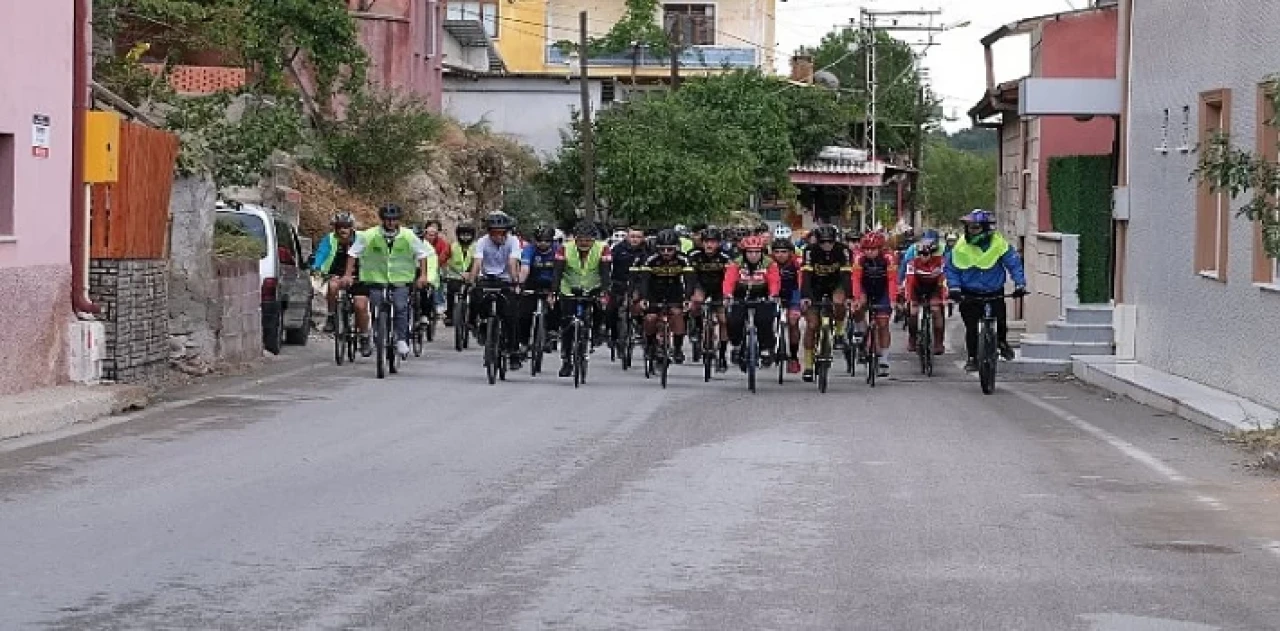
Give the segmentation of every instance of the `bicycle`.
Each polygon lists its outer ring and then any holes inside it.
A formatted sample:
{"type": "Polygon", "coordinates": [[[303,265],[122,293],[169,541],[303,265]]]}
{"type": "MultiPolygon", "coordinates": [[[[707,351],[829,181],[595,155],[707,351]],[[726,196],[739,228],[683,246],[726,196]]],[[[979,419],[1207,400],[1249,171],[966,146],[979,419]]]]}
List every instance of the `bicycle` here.
{"type": "Polygon", "coordinates": [[[422,291],[415,290],[416,302],[412,313],[413,317],[412,323],[413,350],[415,357],[420,357],[424,347],[424,343],[434,342],[435,329],[439,317],[439,313],[434,301],[434,292],[427,294],[427,305],[423,306],[423,298],[422,291]],[[419,322],[422,316],[427,316],[427,323],[419,322]]]}
{"type": "Polygon", "coordinates": [[[649,378],[655,374],[659,374],[662,388],[666,389],[668,381],[668,373],[671,362],[672,348],[672,336],[670,328],[670,313],[672,309],[684,307],[680,304],[662,303],[657,305],[658,315],[657,346],[647,351],[645,361],[645,377],[649,378]]]}
{"type": "Polygon", "coordinates": [[[863,337],[864,361],[867,368],[866,382],[871,387],[875,388],[879,370],[878,360],[879,352],[879,335],[876,315],[872,308],[868,305],[868,327],[863,337]]]}
{"type": "Polygon", "coordinates": [[[613,346],[617,349],[616,353],[619,359],[623,370],[628,370],[633,365],[634,353],[636,342],[636,335],[640,328],[636,324],[636,319],[626,294],[620,298],[620,303],[618,307],[618,319],[613,346]]]}
{"type": "Polygon", "coordinates": [[[462,283],[455,299],[453,318],[455,337],[455,348],[459,353],[470,346],[470,327],[468,319],[470,315],[470,284],[462,283]]]}
{"type": "Polygon", "coordinates": [[[532,318],[530,337],[531,341],[530,350],[530,368],[531,376],[535,376],[542,372],[542,366],[547,344],[547,336],[546,317],[549,309],[548,300],[549,290],[526,290],[523,294],[536,296],[535,308],[532,318]]]}
{"type": "Polygon", "coordinates": [[[761,351],[759,343],[759,334],[755,322],[755,314],[756,308],[767,303],[772,305],[773,300],[753,300],[749,299],[744,301],[745,313],[746,317],[741,359],[748,378],[748,390],[753,393],[757,393],[757,371],[761,363],[761,351]]]}
{"type": "Polygon", "coordinates": [[[581,288],[575,288],[572,295],[560,297],[565,306],[563,313],[569,314],[569,337],[561,343],[571,345],[567,356],[572,363],[575,389],[586,381],[588,360],[592,345],[592,329],[593,315],[599,291],[584,292],[581,288]]]}
{"type": "Polygon", "coordinates": [[[977,359],[979,379],[982,392],[986,395],[994,394],[997,371],[998,354],[997,320],[994,313],[993,304],[1004,299],[1020,297],[1016,294],[1006,294],[1002,292],[998,294],[984,295],[964,294],[961,298],[961,303],[981,303],[983,310],[979,325],[977,359]]]}
{"type": "Polygon", "coordinates": [[[506,311],[507,286],[481,286],[481,292],[489,306],[489,312],[484,319],[484,364],[489,385],[494,385],[499,378],[505,382],[509,358],[503,347],[503,339],[507,334],[503,315],[506,311]]]}
{"type": "Polygon", "coordinates": [[[337,300],[338,309],[334,316],[334,334],[335,362],[340,366],[347,362],[354,363],[358,341],[354,324],[354,302],[349,292],[345,289],[339,289],[337,300]]]}
{"type": "Polygon", "coordinates": [[[919,318],[917,323],[916,348],[922,374],[932,378],[933,372],[933,320],[932,307],[926,299],[921,305],[919,318]]]}
{"type": "Polygon", "coordinates": [[[786,321],[786,309],[779,305],[775,317],[774,326],[776,334],[775,362],[777,366],[778,374],[777,379],[779,384],[784,384],[788,354],[787,340],[789,334],[786,321]]]}
{"type": "Polygon", "coordinates": [[[398,372],[399,356],[397,352],[394,327],[395,312],[394,299],[394,291],[397,286],[391,285],[371,286],[371,292],[381,292],[382,297],[373,319],[373,341],[376,360],[376,374],[378,379],[384,379],[387,373],[394,374],[398,372]]]}
{"type": "Polygon", "coordinates": [[[718,358],[719,324],[716,320],[715,314],[719,307],[724,304],[722,300],[715,300],[707,299],[702,302],[700,319],[701,323],[699,339],[700,353],[695,353],[695,362],[700,357],[704,367],[704,382],[710,382],[718,358]]]}
{"type": "Polygon", "coordinates": [[[818,338],[814,350],[814,365],[815,379],[820,393],[827,392],[830,367],[833,361],[834,331],[834,304],[829,300],[815,302],[813,306],[819,308],[820,322],[817,333],[818,338]]]}

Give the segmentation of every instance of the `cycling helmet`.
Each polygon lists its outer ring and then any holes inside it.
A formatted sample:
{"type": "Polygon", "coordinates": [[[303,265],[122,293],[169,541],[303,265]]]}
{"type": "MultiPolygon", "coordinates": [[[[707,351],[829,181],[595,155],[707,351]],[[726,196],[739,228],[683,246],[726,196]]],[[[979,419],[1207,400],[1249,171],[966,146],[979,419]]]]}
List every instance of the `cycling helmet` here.
{"type": "Polygon", "coordinates": [[[704,241],[722,241],[724,237],[723,233],[719,228],[709,227],[702,231],[701,238],[704,241]]]}
{"type": "Polygon", "coordinates": [[[515,226],[515,222],[510,216],[502,212],[492,212],[486,218],[484,227],[488,230],[504,230],[511,231],[515,226]]]}
{"type": "Polygon", "coordinates": [[[331,220],[331,224],[336,227],[353,227],[355,223],[352,213],[345,211],[340,211],[335,213],[331,220]]]}
{"type": "Polygon", "coordinates": [[[981,209],[975,209],[960,219],[964,223],[975,223],[987,226],[995,224],[995,217],[991,212],[981,209]]]}
{"type": "Polygon", "coordinates": [[[403,212],[399,205],[389,203],[381,206],[378,211],[378,215],[381,220],[398,220],[402,218],[403,212]]]}
{"type": "Polygon", "coordinates": [[[753,235],[743,238],[738,247],[744,252],[751,251],[763,251],[766,246],[765,238],[753,235]]]}
{"type": "Polygon", "coordinates": [[[615,230],[612,234],[610,238],[611,241],[618,242],[622,241],[626,239],[628,234],[626,230],[615,230]]]}
{"type": "Polygon", "coordinates": [[[826,241],[830,242],[834,242],[838,240],[838,231],[836,227],[830,224],[818,226],[813,230],[812,235],[820,242],[826,241]]]}
{"type": "Polygon", "coordinates": [[[776,251],[784,250],[794,252],[795,248],[795,244],[788,238],[777,238],[772,241],[771,250],[776,251]]]}
{"type": "Polygon", "coordinates": [[[786,239],[788,240],[792,238],[792,231],[790,227],[780,225],[773,230],[773,239],[786,239]]]}
{"type": "Polygon", "coordinates": [[[673,228],[678,237],[688,237],[692,235],[689,228],[682,224],[676,224],[673,228]]]}
{"type": "Polygon", "coordinates": [[[959,235],[953,232],[948,232],[945,238],[948,243],[954,243],[958,241],[959,235]]]}
{"type": "Polygon", "coordinates": [[[575,238],[585,238],[594,239],[598,238],[598,233],[596,225],[589,221],[580,221],[574,228],[573,233],[575,238]]]}
{"type": "Polygon", "coordinates": [[[930,255],[935,252],[939,239],[939,235],[936,230],[930,229],[924,232],[916,244],[917,252],[926,255],[930,255]]]}
{"type": "Polygon", "coordinates": [[[532,237],[535,242],[552,242],[555,236],[555,231],[552,227],[545,225],[539,225],[533,230],[532,237]]]}
{"type": "Polygon", "coordinates": [[[872,232],[863,236],[861,242],[861,246],[864,250],[877,249],[883,248],[887,242],[884,234],[880,232],[872,232]]]}
{"type": "Polygon", "coordinates": [[[471,223],[460,223],[455,230],[455,234],[460,237],[463,235],[469,235],[474,236],[476,229],[471,223]]]}
{"type": "Polygon", "coordinates": [[[767,222],[760,222],[755,228],[754,232],[759,235],[766,235],[770,233],[771,229],[767,222]]]}
{"type": "Polygon", "coordinates": [[[680,239],[679,235],[675,230],[669,229],[665,229],[658,233],[655,240],[655,245],[658,247],[679,247],[680,243],[680,239]]]}

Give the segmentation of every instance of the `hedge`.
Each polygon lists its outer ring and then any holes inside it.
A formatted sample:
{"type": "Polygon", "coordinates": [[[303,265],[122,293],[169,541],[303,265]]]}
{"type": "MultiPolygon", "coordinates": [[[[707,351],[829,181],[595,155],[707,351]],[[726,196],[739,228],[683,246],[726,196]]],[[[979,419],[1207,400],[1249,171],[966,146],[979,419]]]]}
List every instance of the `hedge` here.
{"type": "Polygon", "coordinates": [[[1072,156],[1051,158],[1048,171],[1048,186],[1051,205],[1051,219],[1055,231],[1079,235],[1079,301],[1084,304],[1108,302],[1111,297],[1112,215],[1112,163],[1110,155],[1096,156],[1072,156]]]}

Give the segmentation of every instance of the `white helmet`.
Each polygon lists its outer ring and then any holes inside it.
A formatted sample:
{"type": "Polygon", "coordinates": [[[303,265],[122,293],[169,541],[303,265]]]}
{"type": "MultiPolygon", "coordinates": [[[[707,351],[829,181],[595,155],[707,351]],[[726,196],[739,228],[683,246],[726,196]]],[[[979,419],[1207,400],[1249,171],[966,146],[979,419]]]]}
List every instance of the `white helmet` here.
{"type": "Polygon", "coordinates": [[[773,231],[773,237],[776,239],[791,239],[792,235],[792,231],[790,227],[782,225],[776,226],[773,231]]]}
{"type": "Polygon", "coordinates": [[[563,230],[556,228],[554,234],[554,240],[558,242],[564,241],[566,235],[563,230]]]}
{"type": "Polygon", "coordinates": [[[613,232],[610,238],[611,241],[619,242],[627,238],[627,231],[623,230],[617,230],[613,232]]]}

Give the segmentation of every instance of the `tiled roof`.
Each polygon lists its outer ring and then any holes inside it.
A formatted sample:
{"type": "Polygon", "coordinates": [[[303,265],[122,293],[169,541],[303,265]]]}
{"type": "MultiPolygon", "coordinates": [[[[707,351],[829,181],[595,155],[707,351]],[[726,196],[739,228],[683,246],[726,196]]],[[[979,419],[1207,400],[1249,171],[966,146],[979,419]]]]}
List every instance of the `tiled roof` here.
{"type": "MultiPolygon", "coordinates": [[[[247,80],[247,71],[242,68],[207,66],[194,66],[178,65],[170,68],[170,73],[168,79],[174,90],[180,94],[197,95],[211,94],[225,90],[234,90],[244,86],[247,80]]],[[[147,64],[146,66],[151,72],[158,73],[164,69],[162,64],[147,64]]]]}

